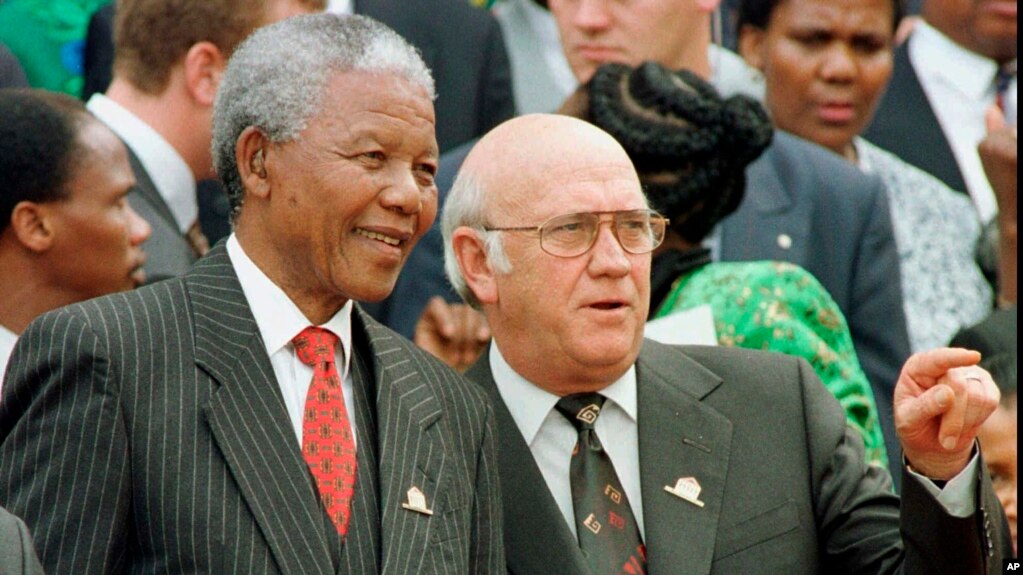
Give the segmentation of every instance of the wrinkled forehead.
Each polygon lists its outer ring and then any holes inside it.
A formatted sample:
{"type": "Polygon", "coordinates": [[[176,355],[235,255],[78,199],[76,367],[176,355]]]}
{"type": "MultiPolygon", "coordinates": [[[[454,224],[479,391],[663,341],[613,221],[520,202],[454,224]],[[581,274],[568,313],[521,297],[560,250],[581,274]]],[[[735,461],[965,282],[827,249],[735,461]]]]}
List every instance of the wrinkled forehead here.
{"type": "Polygon", "coordinates": [[[549,161],[538,161],[532,168],[509,173],[505,181],[492,188],[491,211],[518,218],[527,225],[536,224],[555,216],[571,213],[627,210],[645,208],[647,204],[638,179],[631,163],[616,161],[580,163],[549,161]]]}

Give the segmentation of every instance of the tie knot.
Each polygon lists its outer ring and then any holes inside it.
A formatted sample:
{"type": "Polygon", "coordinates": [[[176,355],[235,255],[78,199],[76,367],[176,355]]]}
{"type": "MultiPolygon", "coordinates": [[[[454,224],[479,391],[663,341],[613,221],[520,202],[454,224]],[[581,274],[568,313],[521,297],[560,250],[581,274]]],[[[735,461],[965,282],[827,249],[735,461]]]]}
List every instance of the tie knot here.
{"type": "Polygon", "coordinates": [[[308,327],[292,340],[298,357],[304,364],[315,367],[317,364],[334,363],[334,352],[339,340],[338,336],[328,330],[317,327],[308,327]]]}
{"type": "Polygon", "coordinates": [[[578,431],[592,429],[606,398],[598,393],[581,393],[563,396],[556,404],[556,409],[574,425],[578,431]]]}
{"type": "Polygon", "coordinates": [[[1014,61],[1001,65],[996,72],[995,81],[996,91],[1001,93],[1008,89],[1010,82],[1016,75],[1016,63],[1014,61]]]}

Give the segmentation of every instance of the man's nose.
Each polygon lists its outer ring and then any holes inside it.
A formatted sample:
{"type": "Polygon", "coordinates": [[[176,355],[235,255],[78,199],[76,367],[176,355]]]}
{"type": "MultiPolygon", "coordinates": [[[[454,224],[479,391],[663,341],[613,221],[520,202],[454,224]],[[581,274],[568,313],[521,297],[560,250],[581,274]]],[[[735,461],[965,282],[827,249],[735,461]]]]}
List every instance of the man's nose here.
{"type": "Polygon", "coordinates": [[[599,225],[595,242],[591,249],[589,267],[591,273],[596,276],[605,275],[616,277],[627,275],[631,269],[631,262],[613,230],[613,223],[609,221],[602,221],[599,225]]]}
{"type": "Polygon", "coordinates": [[[126,209],[129,227],[129,240],[132,246],[136,246],[141,244],[150,237],[152,230],[151,225],[128,205],[126,209]]]}
{"type": "Polygon", "coordinates": [[[381,197],[381,203],[386,209],[409,215],[413,215],[422,211],[423,205],[422,190],[413,173],[409,171],[397,175],[394,182],[383,191],[381,197]]]}

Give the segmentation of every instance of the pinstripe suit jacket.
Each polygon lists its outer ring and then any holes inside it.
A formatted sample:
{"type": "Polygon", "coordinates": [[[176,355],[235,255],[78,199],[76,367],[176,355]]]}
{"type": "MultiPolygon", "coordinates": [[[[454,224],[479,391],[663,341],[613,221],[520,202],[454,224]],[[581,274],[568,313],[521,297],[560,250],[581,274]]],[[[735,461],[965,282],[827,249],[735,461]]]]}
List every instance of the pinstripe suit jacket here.
{"type": "MultiPolygon", "coordinates": [[[[222,243],[183,277],[50,312],[36,320],[19,339],[0,409],[0,502],[26,520],[48,573],[280,573],[305,575],[361,571],[356,567],[332,567],[330,546],[336,546],[287,415],[263,342],[222,243]]],[[[375,376],[381,573],[493,573],[504,570],[500,503],[495,464],[493,411],[482,392],[360,311],[353,315],[353,335],[373,352],[366,362],[375,376]],[[411,485],[421,488],[434,515],[421,514],[401,508],[411,485]]]]}

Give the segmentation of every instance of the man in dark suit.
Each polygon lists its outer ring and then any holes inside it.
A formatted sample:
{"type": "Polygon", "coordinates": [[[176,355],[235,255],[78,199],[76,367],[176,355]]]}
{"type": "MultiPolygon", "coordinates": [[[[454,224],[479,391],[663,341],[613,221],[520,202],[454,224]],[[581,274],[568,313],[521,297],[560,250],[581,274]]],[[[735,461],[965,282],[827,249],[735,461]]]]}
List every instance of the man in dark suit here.
{"type": "MultiPolygon", "coordinates": [[[[787,133],[777,132],[768,149],[748,167],[744,201],[711,238],[717,260],[726,261],[776,260],[792,262],[811,272],[831,294],[847,319],[859,360],[873,388],[892,468],[899,464],[898,442],[895,434],[890,397],[901,366],[910,353],[903,308],[897,256],[887,199],[880,179],[865,175],[826,150],[787,133]]],[[[714,3],[654,1],[647,10],[631,10],[611,2],[576,3],[555,1],[549,4],[558,24],[565,53],[580,83],[587,81],[599,64],[611,60],[637,65],[648,59],[673,68],[687,68],[718,84],[743,75],[746,66],[737,55],[720,49],[710,56],[710,16],[714,3]],[[594,7],[593,13],[576,11],[587,4],[594,7]]],[[[406,267],[388,304],[404,311],[388,323],[409,337],[431,294],[450,292],[440,277],[439,253],[442,243],[432,231],[406,267]],[[440,291],[424,292],[426,286],[440,291]]],[[[442,198],[470,147],[466,146],[444,154],[438,180],[442,198]]]]}
{"type": "Polygon", "coordinates": [[[802,359],[731,348],[671,347],[642,339],[650,293],[650,254],[664,239],[665,221],[649,210],[631,161],[613,138],[590,124],[562,116],[535,115],[508,121],[483,138],[467,159],[446,204],[443,220],[448,275],[468,302],[483,310],[494,336],[489,353],[467,373],[489,392],[498,412],[499,454],[509,572],[517,574],[682,573],[999,573],[1008,548],[1006,528],[976,449],[975,431],[998,403],[998,390],[972,351],[945,349],[916,355],[907,362],[894,392],[900,436],[906,456],[902,501],[892,494],[888,471],[864,465],[862,440],[846,424],[842,410],[802,359]]]}
{"type": "Polygon", "coordinates": [[[908,40],[896,50],[892,77],[871,124],[863,135],[869,140],[939,178],[951,188],[970,193],[982,222],[990,221],[998,209],[977,154],[977,146],[985,134],[985,111],[992,106],[998,104],[1014,124],[1016,120],[1017,83],[1016,74],[1017,42],[1017,20],[1015,2],[1004,5],[1004,9],[993,9],[971,0],[923,0],[921,7],[921,20],[916,23],[908,40]]]}
{"type": "Polygon", "coordinates": [[[43,575],[43,571],[33,548],[30,535],[24,523],[19,519],[0,507],[0,573],[7,575],[43,575]]]}
{"type": "Polygon", "coordinates": [[[151,280],[182,275],[209,247],[198,223],[196,181],[214,177],[209,150],[212,107],[221,73],[235,46],[257,27],[291,15],[323,9],[325,0],[272,0],[255,4],[241,0],[199,0],[169,3],[160,0],[122,0],[118,3],[112,80],[104,94],[95,93],[88,101],[88,108],[115,131],[127,145],[138,185],[128,202],[153,226],[153,234],[144,247],[149,255],[145,269],[151,280]]]}
{"type": "Polygon", "coordinates": [[[222,79],[214,120],[215,161],[235,208],[235,233],[182,277],[45,315],[30,326],[16,348],[8,398],[0,408],[0,501],[27,518],[46,566],[52,573],[165,572],[178,573],[385,573],[499,573],[503,568],[500,498],[497,485],[493,412],[482,392],[362,312],[352,301],[384,298],[412,246],[431,224],[436,212],[433,84],[425,65],[411,46],[376,21],[323,14],[289,19],[258,31],[236,51],[222,79]]]}

